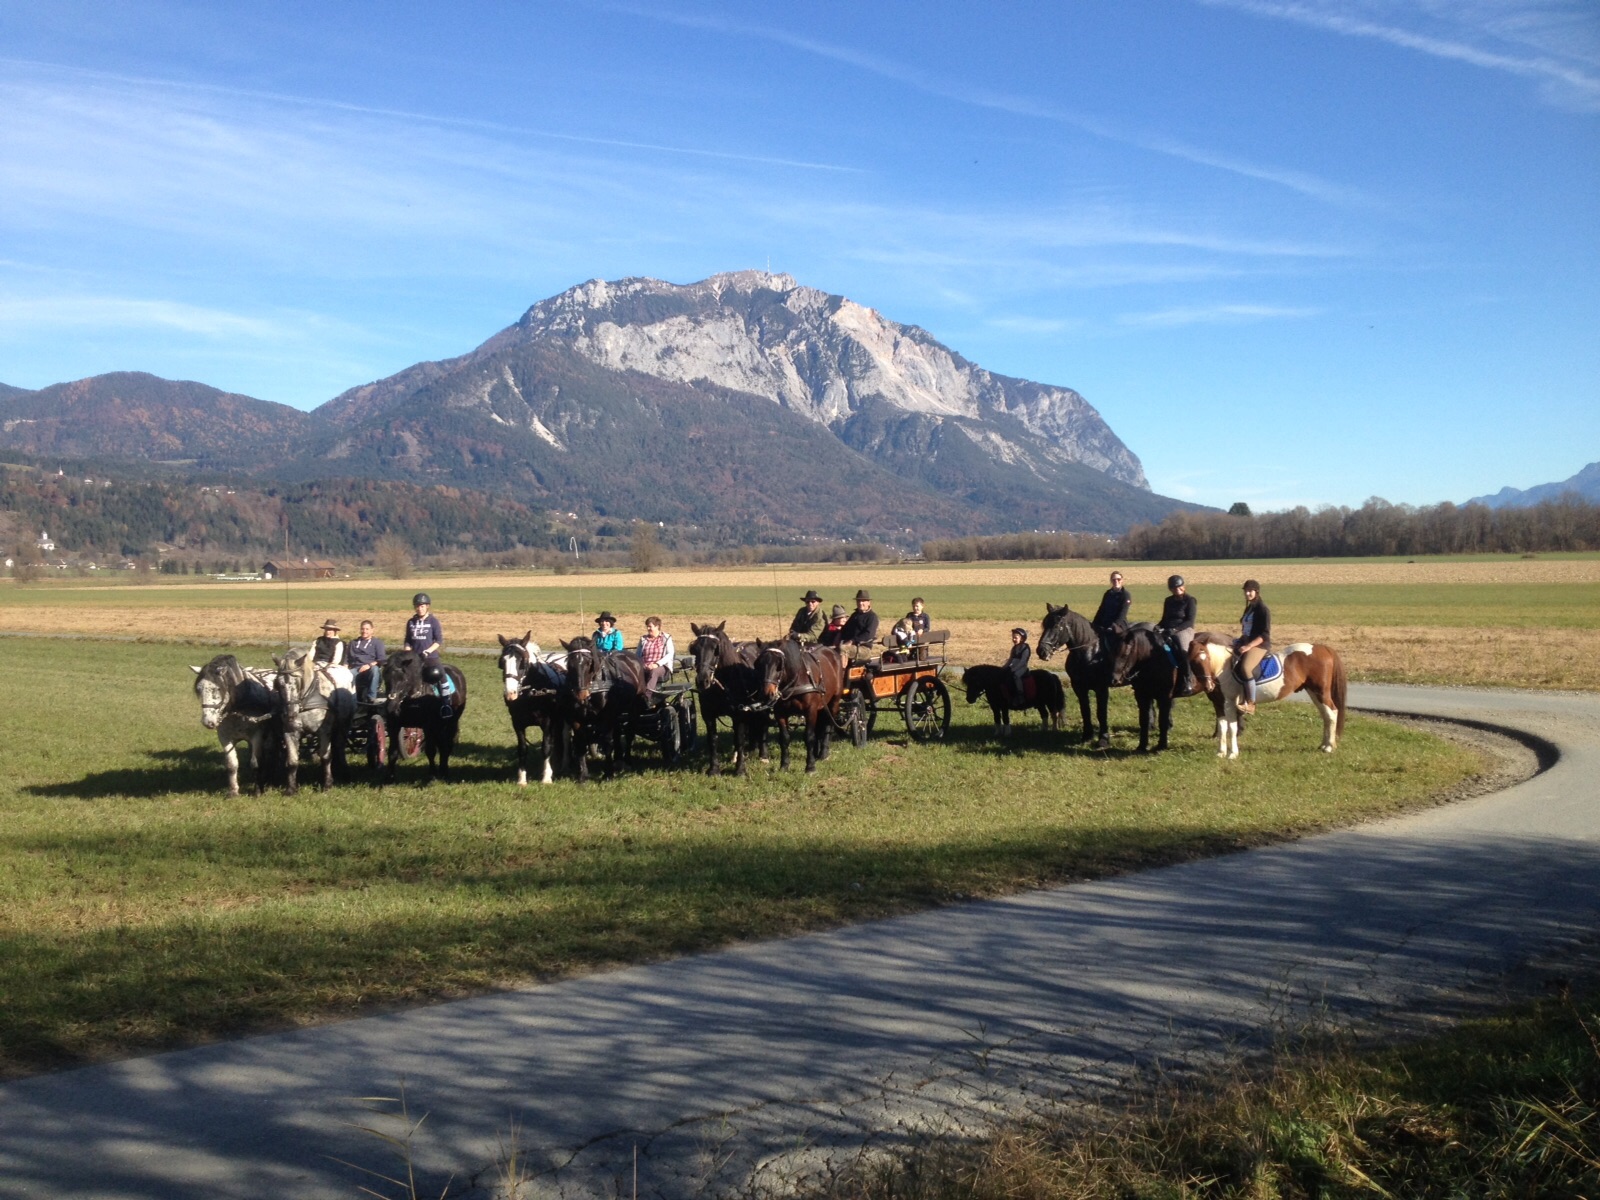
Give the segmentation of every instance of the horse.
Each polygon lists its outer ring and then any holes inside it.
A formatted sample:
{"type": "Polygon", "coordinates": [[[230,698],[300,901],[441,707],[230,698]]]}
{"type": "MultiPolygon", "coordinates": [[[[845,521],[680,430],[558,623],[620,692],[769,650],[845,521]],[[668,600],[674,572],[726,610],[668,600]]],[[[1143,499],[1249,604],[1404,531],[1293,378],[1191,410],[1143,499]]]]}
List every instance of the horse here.
{"type": "Polygon", "coordinates": [[[345,684],[350,671],[315,664],[310,650],[289,651],[276,661],[275,686],[282,700],[284,745],[287,768],[286,790],[291,794],[296,793],[301,733],[314,734],[317,741],[317,756],[323,768],[321,790],[326,791],[332,787],[336,770],[341,779],[349,777],[345,751],[347,737],[357,711],[354,690],[345,684]]]}
{"type": "Polygon", "coordinates": [[[1035,652],[1041,660],[1048,660],[1052,652],[1063,647],[1068,651],[1066,665],[1068,679],[1079,702],[1083,726],[1082,740],[1088,742],[1094,735],[1089,706],[1089,692],[1096,696],[1098,724],[1098,748],[1109,749],[1110,743],[1107,710],[1112,678],[1112,669],[1120,638],[1114,634],[1103,636],[1080,614],[1069,610],[1067,604],[1058,607],[1048,603],[1035,652]]]}
{"type": "Polygon", "coordinates": [[[498,661],[504,683],[504,701],[517,738],[517,784],[527,786],[528,727],[536,726],[540,729],[543,766],[542,783],[553,782],[555,765],[566,755],[567,713],[571,699],[564,656],[559,663],[543,657],[529,630],[521,639],[500,637],[501,652],[498,661]]]}
{"type": "Polygon", "coordinates": [[[967,668],[962,675],[962,684],[966,691],[969,705],[985,698],[990,705],[996,730],[1004,737],[1010,734],[1010,715],[1013,710],[1021,711],[1031,708],[1038,712],[1044,729],[1061,729],[1064,715],[1065,693],[1060,678],[1051,670],[1035,669],[1028,672],[1028,679],[1033,685],[1033,699],[1017,701],[1012,691],[1010,670],[1006,667],[992,664],[979,664],[967,668]]]}
{"type": "MultiPolygon", "coordinates": [[[[1322,752],[1332,753],[1343,730],[1347,706],[1347,677],[1341,657],[1330,646],[1308,643],[1294,643],[1282,650],[1282,674],[1275,679],[1257,684],[1257,701],[1263,703],[1284,699],[1304,689],[1314,700],[1323,721],[1322,752]]],[[[1245,689],[1233,670],[1231,644],[1215,635],[1197,634],[1191,648],[1191,662],[1207,693],[1221,696],[1218,725],[1219,757],[1238,758],[1239,752],[1238,737],[1241,717],[1238,702],[1245,689]]]]}
{"type": "Polygon", "coordinates": [[[387,781],[395,781],[400,755],[399,751],[401,728],[420,728],[423,732],[423,744],[429,763],[430,782],[435,775],[448,781],[450,757],[455,745],[459,724],[467,702],[465,678],[455,665],[445,664],[441,668],[454,689],[443,696],[423,679],[424,657],[416,651],[402,650],[390,654],[383,665],[383,685],[387,696],[383,709],[389,747],[387,781]]]}
{"type": "Polygon", "coordinates": [[[837,650],[830,647],[804,648],[791,637],[775,643],[757,642],[756,668],[762,700],[771,705],[779,733],[780,769],[789,767],[789,718],[799,716],[803,722],[806,751],[806,773],[814,773],[817,761],[828,757],[831,732],[837,721],[845,683],[845,670],[837,650]]]}
{"type": "Polygon", "coordinates": [[[566,652],[568,687],[572,701],[567,714],[571,749],[577,756],[578,782],[588,782],[588,745],[598,743],[606,756],[606,778],[614,777],[619,759],[627,766],[631,747],[627,734],[629,722],[638,713],[647,694],[647,679],[641,660],[626,652],[596,652],[590,639],[582,636],[561,644],[566,652]]]}
{"type": "Polygon", "coordinates": [[[729,721],[735,743],[733,766],[736,776],[746,775],[751,730],[758,730],[758,741],[764,739],[767,716],[766,707],[760,699],[759,681],[755,668],[757,646],[753,643],[736,643],[726,635],[724,621],[715,626],[690,623],[694,639],[690,648],[696,664],[696,685],[700,710],[707,732],[709,775],[719,775],[721,770],[717,745],[717,722],[724,717],[729,721]]]}
{"type": "Polygon", "coordinates": [[[203,728],[216,731],[227,768],[229,797],[240,795],[237,744],[242,741],[249,743],[255,795],[262,795],[269,769],[276,765],[276,756],[266,752],[277,747],[281,703],[268,681],[270,673],[241,666],[233,654],[220,654],[204,666],[190,666],[195,675],[194,690],[201,703],[203,728]]]}
{"type": "MultiPolygon", "coordinates": [[[[1190,691],[1178,692],[1179,668],[1170,656],[1163,640],[1152,626],[1142,623],[1130,627],[1121,644],[1113,666],[1113,686],[1131,685],[1139,709],[1140,729],[1139,753],[1148,753],[1152,706],[1157,710],[1158,739],[1156,751],[1168,750],[1171,724],[1171,707],[1173,699],[1202,694],[1206,690],[1198,683],[1200,675],[1192,674],[1196,682],[1190,691]]],[[[1220,721],[1222,714],[1222,700],[1219,693],[1208,692],[1220,721]]],[[[1193,661],[1192,645],[1189,658],[1193,661]]]]}

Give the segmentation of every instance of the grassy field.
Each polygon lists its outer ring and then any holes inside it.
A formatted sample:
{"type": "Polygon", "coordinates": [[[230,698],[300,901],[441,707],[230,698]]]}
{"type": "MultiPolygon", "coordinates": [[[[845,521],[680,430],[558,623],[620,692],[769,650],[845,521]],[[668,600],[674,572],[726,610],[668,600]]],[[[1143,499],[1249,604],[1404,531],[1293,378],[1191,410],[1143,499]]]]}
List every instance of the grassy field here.
{"type": "Polygon", "coordinates": [[[1417,805],[1480,768],[1475,755],[1400,726],[1353,717],[1338,755],[1316,754],[1320,723],[1307,705],[1267,706],[1253,724],[1243,759],[1220,764],[1212,753],[1210,707],[1200,700],[1178,706],[1174,753],[1152,759],[1129,754],[1132,707],[1120,693],[1113,714],[1119,749],[1088,753],[1030,727],[1002,746],[988,732],[988,713],[959,704],[948,744],[913,747],[887,723],[863,752],[840,744],[815,778],[758,766],[748,781],[647,768],[610,785],[518,789],[511,785],[510,732],[488,659],[465,659],[471,693],[457,784],[420,788],[421,769],[403,769],[399,786],[226,799],[216,739],[200,727],[187,664],[204,661],[214,647],[15,638],[5,642],[10,678],[28,680],[27,701],[0,708],[0,995],[0,1071],[14,1073],[497,987],[1034,886],[1218,853],[1417,805]]]}
{"type": "Polygon", "coordinates": [[[1360,1049],[1333,1040],[1288,1047],[1279,1062],[1256,1072],[1231,1071],[1133,1097],[1127,1109],[1099,1120],[1074,1112],[1007,1124],[986,1138],[940,1139],[910,1154],[862,1168],[827,1189],[828,1200],[1218,1200],[1297,1200],[1307,1198],[1593,1197],[1600,1194],[1600,996],[1591,985],[1575,998],[1526,1003],[1415,1042],[1382,1050],[1360,1049]]]}
{"type": "MultiPolygon", "coordinates": [[[[397,581],[367,579],[291,585],[170,581],[141,586],[57,580],[41,585],[0,588],[0,627],[13,632],[244,645],[308,641],[326,616],[342,619],[348,632],[362,616],[373,616],[386,637],[398,635],[414,590],[428,589],[455,647],[494,645],[496,635],[532,631],[542,645],[592,629],[590,618],[602,606],[617,613],[629,634],[636,634],[646,614],[659,613],[683,643],[691,620],[728,620],[737,637],[780,634],[805,588],[815,586],[849,608],[856,587],[870,587],[880,613],[898,617],[916,594],[925,595],[936,626],[949,629],[951,658],[965,663],[1003,660],[1013,624],[1036,627],[1047,601],[1092,611],[1106,583],[1107,565],[952,564],[931,566],[794,567],[576,576],[496,574],[397,581]]],[[[1200,564],[1182,568],[1200,605],[1200,627],[1223,631],[1235,624],[1242,606],[1239,585],[1247,575],[1259,578],[1273,611],[1278,641],[1313,640],[1338,648],[1354,679],[1600,689],[1600,658],[1582,647],[1600,624],[1600,555],[1570,556],[1200,564]]],[[[1138,564],[1126,568],[1135,619],[1157,617],[1169,567],[1138,564]]]]}

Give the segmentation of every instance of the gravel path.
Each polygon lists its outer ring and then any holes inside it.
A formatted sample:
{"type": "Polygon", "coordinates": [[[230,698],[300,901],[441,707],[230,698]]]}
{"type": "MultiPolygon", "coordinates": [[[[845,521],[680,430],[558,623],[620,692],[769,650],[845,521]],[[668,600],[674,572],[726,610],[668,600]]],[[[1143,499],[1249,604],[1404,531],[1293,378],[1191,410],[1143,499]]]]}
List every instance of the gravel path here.
{"type": "Polygon", "coordinates": [[[546,1172],[538,1189],[570,1195],[629,1194],[637,1149],[640,1196],[682,1197],[755,1178],[774,1186],[868,1140],[928,1121],[959,1120],[1023,1103],[1044,1078],[1093,1089],[1154,1058],[1191,1058],[1253,1040],[1313,1007],[1350,1021],[1459,990],[1595,928],[1600,892],[1600,696],[1371,686],[1351,688],[1356,707],[1469,722],[1517,733],[1548,768],[1506,790],[1347,831],[1122,878],[1033,893],[519,991],[28,1079],[0,1087],[0,1197],[351,1198],[364,1178],[329,1156],[393,1170],[377,1140],[340,1123],[365,1118],[350,1096],[392,1093],[403,1076],[414,1113],[431,1113],[416,1148],[434,1196],[447,1174],[469,1189],[515,1116],[546,1172]]]}

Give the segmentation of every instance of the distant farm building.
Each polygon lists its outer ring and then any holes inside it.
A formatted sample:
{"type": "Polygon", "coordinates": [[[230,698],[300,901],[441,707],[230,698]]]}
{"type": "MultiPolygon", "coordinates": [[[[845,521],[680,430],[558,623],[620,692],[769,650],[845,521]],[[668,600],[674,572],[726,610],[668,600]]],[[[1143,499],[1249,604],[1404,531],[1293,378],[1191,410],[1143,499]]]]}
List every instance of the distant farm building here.
{"type": "Polygon", "coordinates": [[[315,560],[303,559],[298,561],[284,560],[274,560],[264,563],[261,574],[268,579],[302,580],[335,578],[336,564],[327,560],[315,560]]]}

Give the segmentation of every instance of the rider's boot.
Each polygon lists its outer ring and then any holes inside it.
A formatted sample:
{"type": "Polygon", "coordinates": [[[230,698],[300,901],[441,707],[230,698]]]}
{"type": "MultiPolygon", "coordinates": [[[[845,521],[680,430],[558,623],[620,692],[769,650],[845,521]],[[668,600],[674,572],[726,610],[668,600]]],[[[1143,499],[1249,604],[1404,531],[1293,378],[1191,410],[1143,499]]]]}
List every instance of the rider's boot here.
{"type": "Polygon", "coordinates": [[[1245,680],[1243,694],[1237,705],[1238,709],[1241,713],[1254,714],[1256,706],[1256,684],[1254,679],[1245,680]]]}

